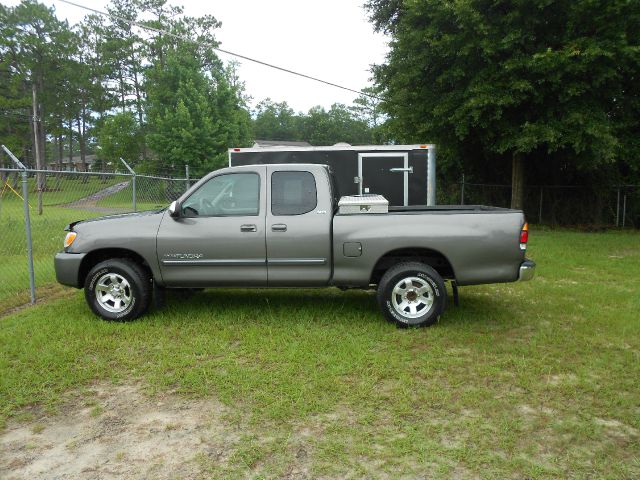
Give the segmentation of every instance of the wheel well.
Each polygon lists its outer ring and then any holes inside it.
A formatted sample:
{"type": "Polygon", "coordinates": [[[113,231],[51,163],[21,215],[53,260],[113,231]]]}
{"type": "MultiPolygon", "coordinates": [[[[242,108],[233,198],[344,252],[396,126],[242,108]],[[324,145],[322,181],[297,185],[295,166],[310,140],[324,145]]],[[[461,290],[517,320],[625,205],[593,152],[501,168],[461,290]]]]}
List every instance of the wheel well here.
{"type": "Polygon", "coordinates": [[[78,285],[81,287],[84,285],[85,279],[91,269],[99,263],[105,260],[116,258],[127,258],[139,264],[148,272],[151,277],[153,276],[152,271],[149,265],[143,257],[137,253],[131,250],[119,248],[108,248],[91,251],[84,257],[81,263],[79,271],[78,285]]]}
{"type": "Polygon", "coordinates": [[[430,266],[438,272],[443,279],[455,279],[455,274],[452,265],[444,255],[436,250],[421,248],[405,248],[388,252],[378,260],[372,272],[370,280],[370,284],[378,284],[385,272],[392,266],[400,262],[415,261],[423,263],[430,266]]]}

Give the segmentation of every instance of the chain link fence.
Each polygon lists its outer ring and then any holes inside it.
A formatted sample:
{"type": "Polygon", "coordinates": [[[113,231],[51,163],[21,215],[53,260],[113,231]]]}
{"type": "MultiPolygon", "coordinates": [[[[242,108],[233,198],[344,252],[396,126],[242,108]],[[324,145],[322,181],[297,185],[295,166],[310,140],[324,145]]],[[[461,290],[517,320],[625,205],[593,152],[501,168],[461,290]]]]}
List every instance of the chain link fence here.
{"type": "Polygon", "coordinates": [[[10,168],[1,168],[0,174],[0,271],[2,280],[0,288],[0,313],[33,300],[33,294],[45,295],[48,289],[56,288],[53,255],[62,249],[65,226],[74,221],[115,214],[163,208],[182,194],[197,179],[175,178],[128,173],[80,172],[10,168]],[[30,287],[31,262],[33,269],[34,292],[30,287]],[[28,237],[32,244],[32,262],[29,257],[28,237]],[[25,203],[30,214],[26,215],[25,203]]]}
{"type": "MultiPolygon", "coordinates": [[[[636,228],[640,227],[640,185],[600,186],[596,188],[581,186],[569,186],[539,185],[537,186],[526,186],[524,190],[524,211],[529,222],[554,226],[579,226],[594,230],[612,227],[627,227],[636,228]]],[[[443,204],[489,205],[501,207],[509,207],[511,202],[511,185],[469,183],[465,182],[440,182],[438,186],[438,203],[443,204]]]]}

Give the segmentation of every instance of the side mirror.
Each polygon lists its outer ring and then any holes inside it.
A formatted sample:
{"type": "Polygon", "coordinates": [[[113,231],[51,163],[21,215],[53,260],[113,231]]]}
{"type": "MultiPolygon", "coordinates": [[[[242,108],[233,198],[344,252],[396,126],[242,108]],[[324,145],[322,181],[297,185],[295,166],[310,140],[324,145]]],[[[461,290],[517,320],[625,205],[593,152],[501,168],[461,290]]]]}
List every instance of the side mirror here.
{"type": "Polygon", "coordinates": [[[180,216],[180,206],[177,201],[173,201],[170,205],[168,209],[169,213],[172,218],[179,218],[180,216]]]}

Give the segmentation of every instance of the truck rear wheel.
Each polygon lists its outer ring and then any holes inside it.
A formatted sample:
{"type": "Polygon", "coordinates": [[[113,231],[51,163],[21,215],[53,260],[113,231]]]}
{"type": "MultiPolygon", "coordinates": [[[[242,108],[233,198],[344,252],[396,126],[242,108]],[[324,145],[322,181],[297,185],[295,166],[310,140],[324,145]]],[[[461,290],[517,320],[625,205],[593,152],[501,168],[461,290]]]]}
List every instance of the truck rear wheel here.
{"type": "Polygon", "coordinates": [[[409,326],[428,326],[437,322],[446,305],[446,291],[443,279],[434,269],[427,265],[416,262],[408,262],[398,264],[390,268],[383,276],[378,286],[377,297],[379,305],[385,317],[390,321],[404,327],[409,326]]]}
{"type": "Polygon", "coordinates": [[[135,319],[147,311],[152,297],[152,287],[149,274],[138,264],[128,259],[111,259],[99,263],[91,269],[86,278],[84,288],[86,301],[93,312],[105,320],[122,321],[127,321],[135,319]]]}

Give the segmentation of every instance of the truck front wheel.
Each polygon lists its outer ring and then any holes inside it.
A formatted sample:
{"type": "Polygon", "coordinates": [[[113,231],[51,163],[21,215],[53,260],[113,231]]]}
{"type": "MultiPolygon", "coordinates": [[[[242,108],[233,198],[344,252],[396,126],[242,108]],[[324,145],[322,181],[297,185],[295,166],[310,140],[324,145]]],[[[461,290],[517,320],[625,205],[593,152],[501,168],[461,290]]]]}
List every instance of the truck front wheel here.
{"type": "Polygon", "coordinates": [[[428,326],[437,322],[446,305],[446,291],[443,279],[434,269],[427,265],[416,262],[408,262],[398,264],[390,268],[383,276],[378,286],[377,297],[380,308],[387,319],[401,326],[428,326]]]}
{"type": "Polygon", "coordinates": [[[99,263],[92,268],[86,278],[84,288],[86,301],[93,312],[105,320],[124,321],[132,320],[147,312],[152,296],[152,288],[149,274],[138,264],[128,259],[108,259],[99,263]]]}

